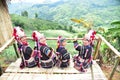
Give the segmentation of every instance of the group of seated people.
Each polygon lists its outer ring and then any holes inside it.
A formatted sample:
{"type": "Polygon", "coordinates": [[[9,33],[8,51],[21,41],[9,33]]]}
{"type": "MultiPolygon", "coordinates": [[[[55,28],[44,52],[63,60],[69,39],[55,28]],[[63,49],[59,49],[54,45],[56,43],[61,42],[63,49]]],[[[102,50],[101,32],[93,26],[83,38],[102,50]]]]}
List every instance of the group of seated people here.
{"type": "MultiPolygon", "coordinates": [[[[55,66],[59,67],[60,68],[65,68],[69,66],[70,64],[70,54],[65,47],[66,45],[66,38],[65,38],[61,36],[59,36],[57,42],[57,46],[56,50],[55,50],[47,45],[46,41],[46,37],[41,33],[37,31],[33,31],[32,33],[32,37],[35,42],[35,44],[34,49],[31,48],[28,43],[27,38],[25,34],[23,29],[20,27],[14,27],[13,34],[14,37],[17,42],[19,53],[20,51],[21,61],[22,59],[20,66],[21,69],[25,68],[23,67],[27,67],[31,68],[36,66],[44,68],[51,68],[55,66]]],[[[79,71],[84,72],[86,72],[86,70],[91,64],[92,66],[92,46],[91,44],[95,37],[96,32],[92,30],[90,31],[84,36],[83,41],[83,45],[79,45],[76,38],[75,40],[74,38],[73,45],[74,43],[74,47],[79,53],[75,56],[73,57],[74,67],[76,69],[79,71]]]]}

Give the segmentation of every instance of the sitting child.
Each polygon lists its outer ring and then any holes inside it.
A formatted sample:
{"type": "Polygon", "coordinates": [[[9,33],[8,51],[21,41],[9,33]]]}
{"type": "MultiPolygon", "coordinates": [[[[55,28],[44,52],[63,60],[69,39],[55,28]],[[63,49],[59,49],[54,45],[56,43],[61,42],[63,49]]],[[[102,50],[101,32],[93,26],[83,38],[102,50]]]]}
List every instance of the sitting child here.
{"type": "Polygon", "coordinates": [[[66,44],[66,39],[60,36],[59,36],[58,40],[57,44],[58,42],[58,46],[56,50],[58,58],[57,65],[58,67],[63,68],[68,67],[70,63],[70,55],[65,48],[66,44]]]}
{"type": "Polygon", "coordinates": [[[20,51],[20,55],[22,59],[20,66],[20,68],[28,67],[32,67],[36,66],[36,64],[33,57],[33,59],[29,59],[31,58],[32,50],[27,41],[26,35],[25,34],[23,30],[19,27],[14,27],[13,35],[15,38],[17,42],[19,53],[20,51]]]}
{"type": "Polygon", "coordinates": [[[34,53],[35,52],[33,56],[35,55],[39,55],[40,57],[40,61],[39,59],[40,62],[39,63],[41,67],[46,68],[53,68],[51,67],[55,66],[56,62],[56,57],[52,48],[47,46],[46,40],[45,36],[37,31],[34,31],[32,34],[33,39],[36,41],[36,45],[34,49],[34,53]],[[39,52],[39,54],[36,53],[39,52]]]}
{"type": "Polygon", "coordinates": [[[79,50],[79,54],[76,56],[74,56],[73,60],[74,64],[74,68],[82,72],[86,72],[86,69],[92,65],[92,47],[91,43],[93,39],[93,38],[96,33],[95,34],[91,36],[90,33],[90,32],[84,36],[83,41],[83,45],[82,46],[78,45],[78,43],[76,39],[73,43],[74,43],[74,47],[78,52],[79,50]]]}

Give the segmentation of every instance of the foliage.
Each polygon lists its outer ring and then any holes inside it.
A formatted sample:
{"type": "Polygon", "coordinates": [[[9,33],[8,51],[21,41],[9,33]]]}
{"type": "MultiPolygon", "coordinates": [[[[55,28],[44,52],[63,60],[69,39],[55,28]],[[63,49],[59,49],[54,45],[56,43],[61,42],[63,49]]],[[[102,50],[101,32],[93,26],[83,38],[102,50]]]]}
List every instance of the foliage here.
{"type": "Polygon", "coordinates": [[[21,11],[21,16],[28,17],[28,12],[27,11],[23,11],[22,13],[21,11]]]}
{"type": "MultiPolygon", "coordinates": [[[[116,21],[114,20],[118,20],[120,19],[120,4],[119,0],[75,0],[61,0],[56,3],[48,4],[35,4],[33,5],[25,3],[26,4],[22,3],[22,7],[20,3],[14,4],[9,5],[9,9],[10,13],[21,14],[21,12],[26,11],[29,13],[29,17],[34,19],[30,19],[26,17],[22,17],[17,15],[12,15],[12,21],[15,26],[19,25],[26,30],[27,34],[30,35],[31,33],[30,29],[31,30],[39,30],[39,31],[44,33],[48,37],[57,37],[58,35],[62,35],[66,37],[72,37],[75,35],[79,36],[77,37],[81,37],[84,35],[82,31],[86,31],[85,30],[81,24],[76,24],[70,20],[72,18],[81,19],[81,18],[85,20],[86,22],[90,22],[93,23],[93,27],[97,27],[95,29],[98,27],[102,27],[100,28],[98,28],[98,33],[104,33],[102,34],[119,52],[120,50],[120,25],[120,21],[116,21]],[[80,33],[77,34],[71,34],[70,32],[74,33],[74,30],[80,33]],[[108,28],[108,29],[107,33],[103,28],[108,28]],[[52,21],[45,21],[47,20],[51,20],[52,21]],[[46,19],[46,20],[42,20],[42,19],[46,19]],[[112,26],[112,28],[109,27],[112,26]],[[13,6],[12,8],[10,7],[13,6]],[[54,21],[56,22],[51,22],[54,21]],[[43,31],[44,30],[46,31],[43,31]],[[55,31],[52,31],[53,30],[55,31]],[[63,31],[64,30],[66,31],[63,31]]],[[[114,55],[110,50],[105,44],[102,44],[102,56],[103,58],[106,62],[114,59],[114,55]],[[111,60],[110,58],[111,56],[111,60]],[[108,57],[105,57],[106,56],[108,57]]],[[[52,47],[54,44],[54,42],[50,41],[49,43],[52,47]]],[[[71,45],[71,41],[69,41],[70,43],[71,45]]]]}
{"type": "Polygon", "coordinates": [[[46,37],[50,37],[50,38],[54,37],[57,38],[58,36],[62,36],[68,38],[72,38],[74,36],[73,33],[67,32],[69,31],[59,30],[46,30],[44,31],[42,30],[39,32],[44,33],[45,36],[46,34],[46,37]]]}
{"type": "Polygon", "coordinates": [[[120,34],[119,36],[120,32],[120,21],[114,21],[116,22],[112,22],[111,24],[113,27],[107,30],[109,31],[106,33],[108,41],[111,42],[114,47],[119,51],[120,51],[120,34]]]}
{"type": "MultiPolygon", "coordinates": [[[[111,24],[113,27],[108,29],[108,30],[104,35],[104,36],[107,40],[107,41],[111,43],[111,45],[115,47],[119,52],[120,50],[120,34],[119,36],[120,32],[120,21],[114,21],[116,22],[112,22],[111,24]]],[[[104,43],[102,46],[102,50],[101,48],[102,52],[103,60],[106,62],[110,63],[114,63],[115,59],[116,59],[115,56],[116,56],[115,53],[113,53],[104,43]]]]}
{"type": "Polygon", "coordinates": [[[69,28],[70,33],[71,32],[72,32],[73,29],[71,25],[69,28]]]}
{"type": "Polygon", "coordinates": [[[38,18],[38,14],[36,12],[35,14],[35,18],[38,18]]]}
{"type": "MultiPolygon", "coordinates": [[[[74,23],[69,19],[74,18],[81,19],[79,18],[83,18],[85,21],[89,22],[92,22],[95,27],[101,26],[105,26],[109,27],[110,25],[108,24],[114,20],[119,20],[120,11],[120,7],[119,3],[120,4],[119,0],[75,0],[77,1],[73,0],[59,0],[58,2],[45,4],[35,4],[31,5],[30,3],[28,4],[29,3],[24,3],[20,4],[22,3],[11,4],[9,5],[9,9],[10,13],[12,13],[19,14],[25,10],[27,10],[29,14],[29,18],[30,17],[34,18],[35,17],[34,14],[37,13],[39,18],[49,20],[55,21],[57,22],[71,26],[71,25],[75,25],[75,23],[74,23]],[[15,6],[17,7],[14,7],[15,6]]],[[[46,1],[47,3],[47,0],[46,1]]]]}
{"type": "Polygon", "coordinates": [[[5,67],[9,65],[9,63],[14,61],[18,58],[17,57],[15,53],[14,48],[13,46],[9,46],[8,48],[3,51],[0,55],[0,63],[2,66],[6,66],[5,67]]]}
{"type": "Polygon", "coordinates": [[[80,38],[82,38],[84,35],[84,33],[78,33],[77,37],[80,38]]]}
{"type": "Polygon", "coordinates": [[[60,25],[57,23],[51,21],[39,19],[33,18],[28,18],[26,17],[13,14],[11,14],[11,19],[12,21],[14,26],[20,26],[25,29],[39,30],[43,30],[54,29],[52,30],[58,29],[62,29],[63,28],[62,25],[60,25]]]}

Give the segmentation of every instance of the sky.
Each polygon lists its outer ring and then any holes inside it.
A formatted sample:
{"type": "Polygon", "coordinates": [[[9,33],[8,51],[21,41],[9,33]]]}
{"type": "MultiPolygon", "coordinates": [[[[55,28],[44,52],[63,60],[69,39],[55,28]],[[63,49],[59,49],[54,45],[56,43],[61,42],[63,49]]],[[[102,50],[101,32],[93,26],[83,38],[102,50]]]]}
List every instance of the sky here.
{"type": "Polygon", "coordinates": [[[27,2],[38,3],[42,3],[40,4],[45,3],[51,2],[52,3],[59,1],[61,0],[11,0],[12,3],[23,2],[27,2]]]}

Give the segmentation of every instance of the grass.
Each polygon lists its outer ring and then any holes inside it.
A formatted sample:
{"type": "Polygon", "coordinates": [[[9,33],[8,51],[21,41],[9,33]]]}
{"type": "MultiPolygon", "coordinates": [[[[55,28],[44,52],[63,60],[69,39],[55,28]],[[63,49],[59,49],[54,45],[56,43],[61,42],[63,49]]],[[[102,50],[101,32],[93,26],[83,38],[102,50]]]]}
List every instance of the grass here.
{"type": "Polygon", "coordinates": [[[61,35],[61,36],[65,37],[70,38],[74,36],[73,34],[63,30],[47,30],[45,31],[40,31],[42,34],[43,32],[46,37],[55,37],[56,38],[61,35]]]}
{"type": "Polygon", "coordinates": [[[9,63],[13,62],[14,61],[18,58],[17,57],[14,50],[13,46],[9,46],[8,48],[3,51],[0,55],[0,63],[3,67],[9,65],[9,63]]]}
{"type": "MultiPolygon", "coordinates": [[[[44,34],[47,38],[57,38],[58,36],[62,36],[67,38],[71,38],[75,36],[77,34],[73,33],[75,34],[65,31],[66,30],[47,30],[39,31],[38,29],[39,32],[44,34]]],[[[27,36],[30,37],[31,37],[32,33],[32,30],[24,30],[27,36]]]]}
{"type": "MultiPolygon", "coordinates": [[[[73,43],[72,42],[70,43],[67,42],[67,45],[64,47],[67,49],[68,53],[70,53],[73,57],[74,54],[78,53],[77,50],[76,52],[73,46],[73,43]]],[[[57,41],[47,41],[48,45],[49,46],[53,48],[55,51],[57,47],[57,41]]]]}

